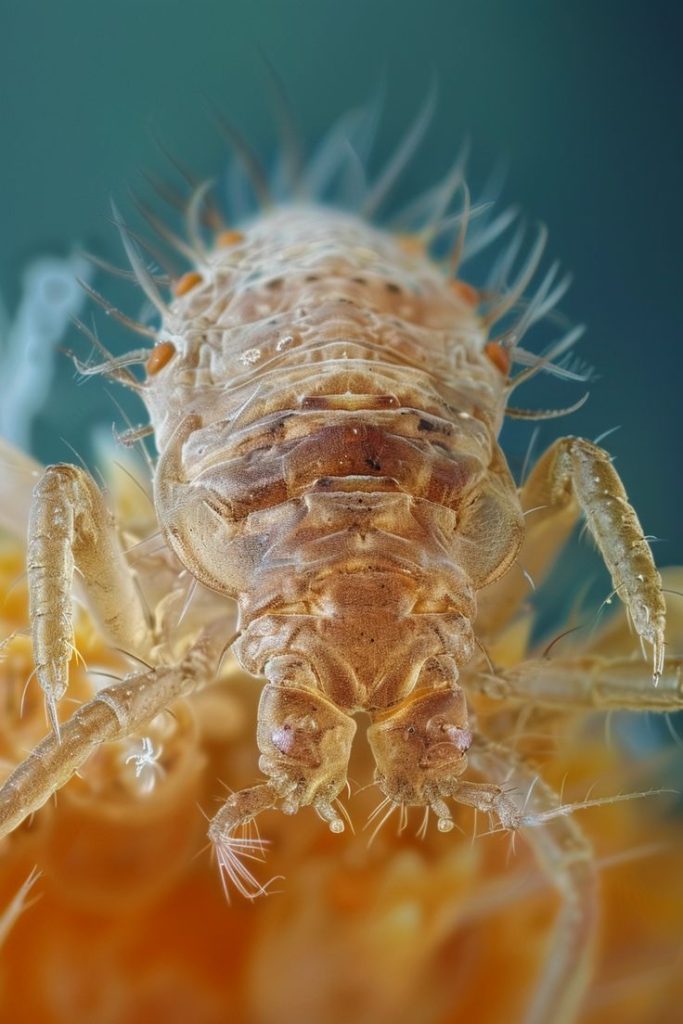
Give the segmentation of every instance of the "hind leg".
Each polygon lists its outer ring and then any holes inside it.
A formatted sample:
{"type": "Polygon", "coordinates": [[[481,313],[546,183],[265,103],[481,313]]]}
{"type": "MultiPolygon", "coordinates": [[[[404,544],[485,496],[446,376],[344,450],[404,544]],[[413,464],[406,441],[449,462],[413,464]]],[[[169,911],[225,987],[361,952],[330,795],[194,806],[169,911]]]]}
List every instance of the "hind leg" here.
{"type": "Polygon", "coordinates": [[[441,791],[456,801],[494,815],[505,829],[520,830],[530,846],[539,864],[560,895],[561,905],[549,942],[544,964],[524,1019],[524,1024],[568,1024],[575,1020],[592,973],[599,901],[596,869],[591,849],[581,830],[570,815],[571,807],[561,806],[558,796],[540,779],[533,769],[519,761],[513,752],[478,739],[470,749],[470,764],[492,783],[455,782],[452,787],[444,786],[441,791]]]}
{"type": "Polygon", "coordinates": [[[590,847],[570,815],[572,807],[562,807],[556,795],[515,753],[478,737],[474,739],[469,727],[464,692],[453,685],[414,695],[384,716],[377,716],[367,735],[377,764],[376,782],[393,806],[417,805],[429,808],[437,815],[439,831],[449,832],[454,826],[448,801],[453,800],[495,816],[504,830],[522,830],[536,857],[563,900],[551,939],[547,960],[524,1024],[569,1024],[573,1019],[588,981],[592,959],[597,907],[595,868],[590,847]],[[469,763],[488,782],[480,783],[462,780],[469,763]]]}

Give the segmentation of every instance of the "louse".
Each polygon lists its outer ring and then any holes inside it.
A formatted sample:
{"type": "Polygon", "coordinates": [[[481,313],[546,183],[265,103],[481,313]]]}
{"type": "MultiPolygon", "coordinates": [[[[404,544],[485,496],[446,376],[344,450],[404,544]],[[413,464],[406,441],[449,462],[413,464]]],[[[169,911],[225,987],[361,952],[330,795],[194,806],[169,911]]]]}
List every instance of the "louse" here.
{"type": "MultiPolygon", "coordinates": [[[[157,323],[133,321],[92,290],[92,296],[146,340],[143,347],[115,358],[88,332],[105,359],[98,366],[76,363],[84,376],[103,374],[136,391],[149,412],[150,426],[129,432],[128,443],[151,433],[159,455],[154,468],[154,505],[168,554],[216,599],[210,623],[199,632],[170,636],[160,607],[150,619],[133,572],[99,487],[85,470],[65,463],[46,468],[32,493],[26,562],[36,671],[53,731],[11,774],[0,791],[0,837],[9,833],[68,781],[100,744],[138,734],[171,705],[213,679],[229,646],[247,672],[264,678],[256,736],[264,782],[230,795],[209,825],[223,881],[250,899],[265,892],[244,861],[264,848],[252,829],[259,814],[274,807],[290,815],[310,805],[335,834],[344,831],[347,813],[341,801],[358,713],[365,712],[380,792],[379,827],[393,812],[417,805],[442,833],[454,828],[451,802],[490,814],[504,831],[522,831],[563,901],[527,1021],[572,1021],[587,983],[596,923],[596,869],[572,810],[604,801],[564,804],[509,741],[509,716],[491,715],[483,729],[471,706],[481,696],[514,708],[671,710],[682,706],[679,661],[665,657],[663,588],[645,537],[607,452],[583,438],[563,437],[546,451],[521,487],[516,486],[498,441],[504,417],[544,418],[510,405],[511,393],[542,370],[564,373],[557,361],[579,337],[573,329],[538,357],[520,345],[527,331],[554,309],[568,285],[552,266],[512,324],[497,335],[495,326],[518,307],[538,271],[546,242],[543,228],[509,282],[521,246],[518,234],[500,257],[492,288],[482,292],[458,277],[467,245],[470,208],[462,158],[420,205],[421,230],[401,236],[373,224],[372,217],[422,134],[421,117],[364,199],[361,211],[336,210],[293,188],[287,202],[271,202],[267,176],[240,142],[262,209],[242,223],[225,224],[202,184],[187,203],[187,239],[176,236],[150,215],[161,234],[191,265],[165,295],[115,211],[133,274],[157,314],[157,323]],[[582,513],[643,646],[652,648],[652,671],[631,659],[530,659],[506,671],[488,664],[484,647],[512,622],[526,598],[525,572],[542,579],[582,513]],[[76,568],[91,608],[112,644],[146,665],[98,694],[63,723],[58,716],[74,651],[71,600],[76,568]],[[450,231],[451,251],[445,262],[434,259],[431,247],[450,231]],[[230,600],[239,606],[237,635],[229,636],[230,600]],[[449,210],[457,193],[465,197],[457,215],[449,210]]],[[[302,179],[314,196],[348,157],[336,133],[302,179]]],[[[154,771],[154,750],[143,738],[135,769],[154,771]]],[[[489,240],[509,225],[505,213],[488,228],[489,240]]]]}

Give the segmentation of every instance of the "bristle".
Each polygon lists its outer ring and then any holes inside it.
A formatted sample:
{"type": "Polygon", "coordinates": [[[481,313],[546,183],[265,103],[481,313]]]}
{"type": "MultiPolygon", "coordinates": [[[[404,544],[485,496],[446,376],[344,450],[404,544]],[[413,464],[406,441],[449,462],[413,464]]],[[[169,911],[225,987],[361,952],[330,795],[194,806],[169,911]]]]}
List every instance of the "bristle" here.
{"type": "Polygon", "coordinates": [[[524,293],[537,270],[544,251],[547,239],[547,230],[544,225],[540,225],[538,231],[536,240],[529,253],[525,262],[519,272],[517,278],[506,294],[483,318],[484,326],[490,326],[500,319],[509,310],[514,306],[524,293]]]}
{"type": "Polygon", "coordinates": [[[432,87],[414,122],[373,186],[366,198],[361,211],[365,217],[372,218],[383,203],[403,171],[416,152],[431,122],[434,113],[436,101],[436,89],[432,87]]]}
{"type": "Polygon", "coordinates": [[[119,231],[123,246],[139,285],[149,300],[163,318],[168,315],[168,307],[157,288],[153,278],[147,269],[128,231],[127,227],[123,221],[113,200],[111,206],[115,223],[119,231]]]}

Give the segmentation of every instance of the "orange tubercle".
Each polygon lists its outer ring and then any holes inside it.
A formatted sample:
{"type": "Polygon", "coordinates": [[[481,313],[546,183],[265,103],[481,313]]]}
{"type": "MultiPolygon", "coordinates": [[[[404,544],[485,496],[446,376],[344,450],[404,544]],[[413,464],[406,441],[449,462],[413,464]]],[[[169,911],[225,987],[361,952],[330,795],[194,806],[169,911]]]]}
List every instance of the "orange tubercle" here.
{"type": "Polygon", "coordinates": [[[244,236],[242,232],[235,230],[226,230],[219,233],[216,238],[216,245],[220,247],[225,247],[237,245],[244,240],[244,236]]]}
{"type": "Polygon", "coordinates": [[[176,283],[173,289],[175,297],[179,297],[184,295],[201,283],[203,279],[201,274],[195,271],[189,271],[181,276],[176,283]]]}
{"type": "Polygon", "coordinates": [[[177,350],[171,341],[162,341],[154,347],[145,365],[148,375],[153,375],[157,373],[169,362],[177,350]]]}
{"type": "Polygon", "coordinates": [[[397,242],[401,250],[408,255],[421,256],[425,255],[425,247],[423,239],[418,235],[412,235],[407,234],[397,236],[397,242]]]}
{"type": "Polygon", "coordinates": [[[467,304],[476,307],[479,305],[480,298],[479,291],[473,286],[464,281],[456,279],[451,282],[451,289],[459,298],[467,304]]]}
{"type": "Polygon", "coordinates": [[[484,352],[490,360],[504,376],[508,375],[510,368],[511,362],[508,350],[500,344],[496,342],[488,342],[484,348],[484,352]]]}

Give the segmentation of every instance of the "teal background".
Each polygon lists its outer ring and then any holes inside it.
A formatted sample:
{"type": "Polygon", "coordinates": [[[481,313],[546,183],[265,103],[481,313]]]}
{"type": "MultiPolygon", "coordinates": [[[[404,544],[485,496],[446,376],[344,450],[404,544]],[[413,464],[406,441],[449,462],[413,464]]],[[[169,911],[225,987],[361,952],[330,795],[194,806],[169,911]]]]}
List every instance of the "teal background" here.
{"type": "MultiPolygon", "coordinates": [[[[217,175],[225,163],[225,147],[206,108],[208,95],[267,153],[276,145],[262,52],[278,67],[309,142],[314,142],[336,115],[366,100],[384,79],[388,95],[376,150],[378,162],[405,129],[435,78],[439,91],[439,107],[427,140],[403,180],[396,198],[409,198],[443,172],[466,134],[473,142],[469,177],[475,190],[501,158],[509,168],[503,197],[550,227],[549,261],[557,255],[576,277],[562,308],[574,321],[589,325],[578,352],[598,371],[589,402],[577,415],[542,427],[539,446],[563,431],[593,436],[621,424],[607,442],[648,531],[663,539],[656,552],[661,563],[683,562],[681,430],[681,244],[683,233],[681,186],[681,5],[676,2],[615,2],[608,0],[562,2],[325,0],[186,0],[61,0],[5,0],[0,7],[0,289],[11,308],[17,302],[21,269],[42,252],[65,252],[77,241],[116,261],[123,261],[109,218],[108,198],[113,193],[127,214],[129,185],[148,195],[141,169],[166,172],[166,164],[151,138],[154,131],[203,178],[217,175]]],[[[62,357],[50,402],[35,429],[35,449],[45,459],[72,459],[62,437],[88,456],[91,423],[116,417],[99,380],[77,389],[68,361],[62,357]]],[[[567,404],[581,394],[574,385],[549,385],[518,395],[519,404],[567,404]]],[[[123,284],[96,283],[134,314],[139,301],[123,284]]],[[[101,336],[118,352],[130,347],[130,339],[100,317],[101,336]]],[[[531,430],[510,433],[511,462],[520,464],[531,430]]]]}

